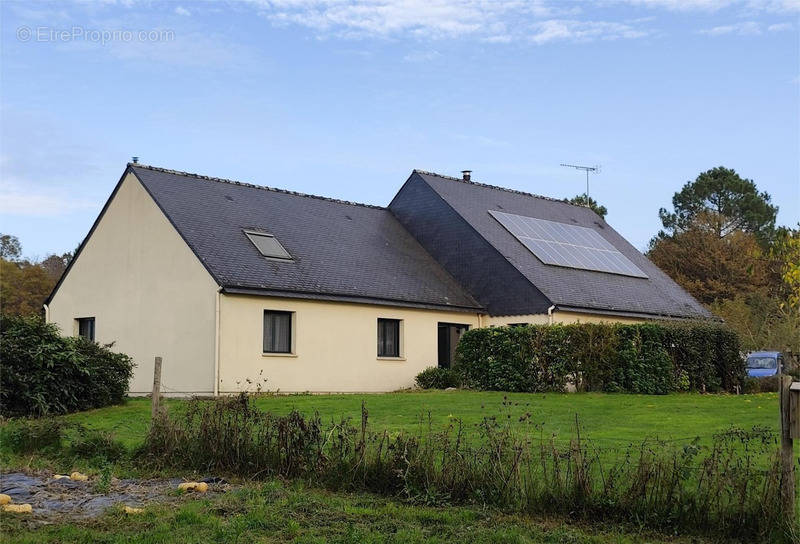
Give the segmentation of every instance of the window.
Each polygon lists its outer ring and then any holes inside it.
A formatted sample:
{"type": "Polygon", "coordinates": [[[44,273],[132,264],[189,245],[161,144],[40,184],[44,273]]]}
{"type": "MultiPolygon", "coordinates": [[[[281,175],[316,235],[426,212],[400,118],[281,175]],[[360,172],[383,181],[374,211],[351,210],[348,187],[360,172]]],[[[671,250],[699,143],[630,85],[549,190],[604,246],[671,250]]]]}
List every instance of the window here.
{"type": "Polygon", "coordinates": [[[78,326],[78,335],[91,341],[95,340],[95,317],[89,317],[87,318],[77,318],[78,326]]]}
{"type": "Polygon", "coordinates": [[[400,325],[401,321],[396,319],[386,319],[378,318],[378,357],[400,357],[400,325]]]}
{"type": "Polygon", "coordinates": [[[754,357],[752,356],[747,359],[747,368],[752,369],[774,369],[778,368],[778,366],[776,358],[772,356],[758,356],[754,357]]]}
{"type": "Polygon", "coordinates": [[[292,353],[292,312],[264,310],[263,353],[292,353]]]}
{"type": "Polygon", "coordinates": [[[274,236],[268,233],[252,231],[243,231],[248,238],[263,256],[277,259],[288,260],[292,260],[292,257],[274,236]]]}

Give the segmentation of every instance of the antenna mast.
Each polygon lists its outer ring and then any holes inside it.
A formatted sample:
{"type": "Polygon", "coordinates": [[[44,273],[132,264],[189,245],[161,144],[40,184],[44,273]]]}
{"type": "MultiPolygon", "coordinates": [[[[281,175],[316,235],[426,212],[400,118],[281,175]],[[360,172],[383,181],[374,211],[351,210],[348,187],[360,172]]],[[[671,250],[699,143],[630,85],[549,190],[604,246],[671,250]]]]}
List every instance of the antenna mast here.
{"type": "Polygon", "coordinates": [[[564,167],[568,167],[573,168],[579,170],[585,171],[586,175],[586,190],[587,206],[589,199],[589,172],[599,173],[600,169],[600,165],[590,166],[575,165],[562,163],[560,165],[564,167]]]}

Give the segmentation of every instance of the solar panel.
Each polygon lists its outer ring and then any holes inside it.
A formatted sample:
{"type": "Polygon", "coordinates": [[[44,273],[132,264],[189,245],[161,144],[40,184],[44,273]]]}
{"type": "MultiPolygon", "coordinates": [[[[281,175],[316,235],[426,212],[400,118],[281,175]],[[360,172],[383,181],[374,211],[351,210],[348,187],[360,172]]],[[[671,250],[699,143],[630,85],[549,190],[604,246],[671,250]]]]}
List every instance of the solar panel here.
{"type": "Polygon", "coordinates": [[[489,212],[501,225],[513,235],[544,264],[604,272],[642,278],[649,277],[598,233],[590,228],[539,219],[490,210],[489,212]]]}

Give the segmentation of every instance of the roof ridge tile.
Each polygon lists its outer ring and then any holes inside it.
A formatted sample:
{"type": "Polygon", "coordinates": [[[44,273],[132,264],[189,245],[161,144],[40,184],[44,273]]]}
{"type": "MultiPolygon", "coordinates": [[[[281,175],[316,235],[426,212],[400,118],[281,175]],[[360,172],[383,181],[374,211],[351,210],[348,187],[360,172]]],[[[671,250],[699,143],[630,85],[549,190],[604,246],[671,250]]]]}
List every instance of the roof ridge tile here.
{"type": "Polygon", "coordinates": [[[566,204],[571,206],[575,206],[583,208],[588,208],[585,206],[571,203],[566,199],[560,199],[523,191],[474,181],[441,174],[434,172],[427,171],[419,169],[414,169],[415,173],[433,176],[448,180],[481,187],[493,189],[515,194],[566,204]]]}
{"type": "Polygon", "coordinates": [[[362,203],[318,195],[308,194],[290,190],[249,183],[235,180],[204,175],[138,163],[134,163],[128,162],[127,167],[140,168],[157,172],[194,178],[204,180],[270,191],[295,196],[318,199],[329,202],[353,206],[363,207],[371,209],[386,210],[386,207],[375,205],[362,203]]]}

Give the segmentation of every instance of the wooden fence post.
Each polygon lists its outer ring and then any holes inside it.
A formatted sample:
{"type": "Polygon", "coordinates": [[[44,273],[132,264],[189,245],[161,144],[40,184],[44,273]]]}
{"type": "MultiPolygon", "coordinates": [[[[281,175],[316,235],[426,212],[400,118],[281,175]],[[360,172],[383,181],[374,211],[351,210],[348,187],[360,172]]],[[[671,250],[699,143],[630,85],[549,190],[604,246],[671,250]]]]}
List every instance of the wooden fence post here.
{"type": "Polygon", "coordinates": [[[789,524],[793,521],[795,513],[795,482],[794,459],[793,442],[791,428],[792,421],[790,391],[791,385],[793,380],[791,376],[781,374],[780,389],[781,436],[780,454],[781,458],[781,497],[784,515],[789,524]]]}
{"type": "Polygon", "coordinates": [[[160,395],[161,375],[162,361],[162,357],[159,356],[155,357],[154,370],[154,375],[152,395],[151,417],[153,420],[157,416],[159,409],[160,395]]]}

